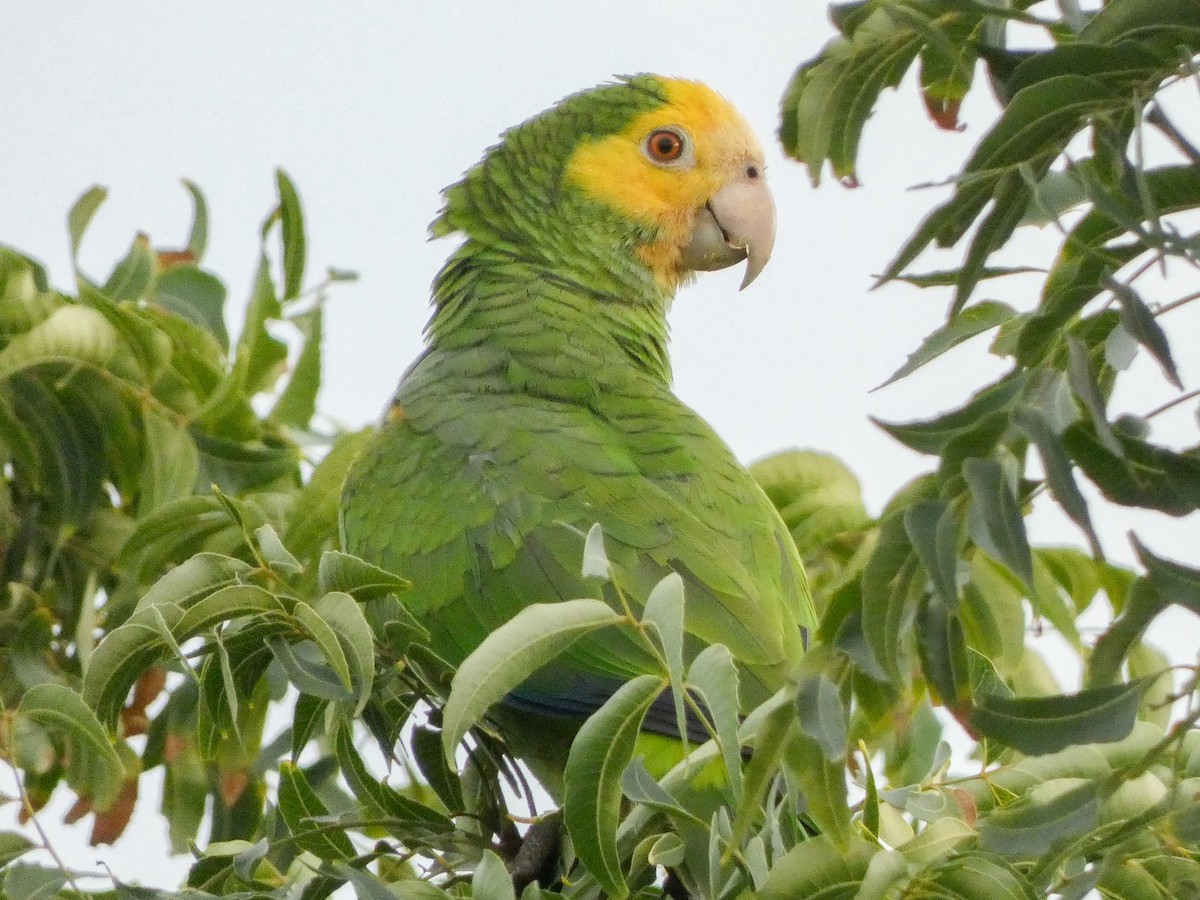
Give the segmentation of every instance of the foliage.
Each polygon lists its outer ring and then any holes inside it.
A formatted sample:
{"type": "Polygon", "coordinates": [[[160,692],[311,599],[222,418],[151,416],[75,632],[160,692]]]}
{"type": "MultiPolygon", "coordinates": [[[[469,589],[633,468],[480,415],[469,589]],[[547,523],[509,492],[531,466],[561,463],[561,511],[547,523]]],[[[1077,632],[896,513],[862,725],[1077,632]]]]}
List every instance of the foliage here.
{"type": "MultiPolygon", "coordinates": [[[[795,450],[753,467],[804,554],[823,617],[795,684],[739,721],[736,671],[722,646],[682,666],[682,581],[669,577],[642,603],[615,609],[594,598],[531,607],[491,636],[456,673],[423,646],[423,625],[404,610],[404,581],[336,550],[339,483],[362,435],[319,435],[314,425],[324,284],[304,292],[304,231],[296,192],[283,174],[264,240],[281,224],[279,289],[265,248],[241,333],[232,347],[223,327],[224,285],[200,268],[207,228],[202,195],[186,251],[156,251],[142,236],[102,285],[79,273],[75,296],[52,291],[36,262],[0,249],[0,539],[6,592],[0,600],[0,752],[21,774],[23,812],[32,816],[61,782],[95,815],[94,841],[114,840],[130,815],[140,773],[164,767],[166,815],[175,849],[195,852],[185,896],[324,898],[345,884],[359,898],[514,897],[565,896],[656,896],[660,868],[673,868],[695,894],[714,897],[1059,896],[1191,896],[1200,885],[1200,743],[1194,667],[1173,671],[1142,633],[1172,603],[1200,612],[1200,569],[1165,559],[1135,539],[1140,572],[1109,563],[1079,482],[1086,477],[1109,503],[1183,516],[1200,506],[1200,449],[1152,442],[1153,413],[1110,421],[1109,402],[1134,349],[1144,349],[1187,401],[1163,315],[1193,300],[1198,244],[1186,214],[1200,206],[1200,157],[1162,111],[1161,92],[1196,74],[1200,5],[1196,0],[1114,0],[1091,16],[1064,2],[1062,20],[1038,18],[1031,5],[868,0],[833,7],[839,37],[797,71],[785,98],[780,139],[818,180],[825,164],[852,184],[859,138],[881,92],[917,63],[924,105],[947,128],[981,68],[1004,106],[942,202],[919,227],[883,276],[954,292],[946,321],[894,375],[900,379],[977,334],[997,332],[991,347],[1011,368],[956,410],[919,423],[879,423],[894,438],[937,461],[929,474],[902,488],[877,520],[866,513],[855,478],[832,456],[795,450]],[[569,841],[558,850],[559,821],[510,760],[488,714],[492,703],[574,638],[596,628],[626,628],[658,654],[662,672],[630,681],[579,733],[568,760],[563,820],[569,841]],[[668,686],[710,712],[713,738],[660,780],[633,754],[637,727],[653,700],[668,686]],[[1029,270],[993,259],[1017,229],[1039,221],[1059,226],[1062,246],[1028,310],[972,297],[981,280],[1029,270]],[[1065,693],[1025,635],[1032,624],[1056,630],[1084,665],[1083,683],[1065,693]],[[1032,545],[1024,521],[1033,506],[1053,502],[1078,526],[1085,549],[1032,545]],[[955,270],[914,275],[907,268],[932,244],[967,247],[955,270]],[[1004,46],[1012,21],[1041,27],[1050,46],[1033,52],[1004,46]],[[1116,615],[1097,641],[1086,640],[1077,618],[1104,598],[1116,615]],[[952,720],[977,739],[973,760],[953,759],[944,738],[952,720]],[[1164,132],[1178,159],[1149,165],[1142,152],[1148,130],[1164,132]],[[1144,277],[1169,266],[1171,299],[1146,300],[1144,277]],[[280,341],[277,323],[294,328],[297,348],[280,341]]],[[[68,895],[81,873],[19,861],[37,842],[0,833],[1,890],[9,897],[68,895]]],[[[73,249],[104,195],[92,190],[70,212],[73,249]]],[[[610,576],[598,529],[580,565],[598,582],[610,576]]],[[[175,896],[114,882],[112,897],[175,896]]]]}

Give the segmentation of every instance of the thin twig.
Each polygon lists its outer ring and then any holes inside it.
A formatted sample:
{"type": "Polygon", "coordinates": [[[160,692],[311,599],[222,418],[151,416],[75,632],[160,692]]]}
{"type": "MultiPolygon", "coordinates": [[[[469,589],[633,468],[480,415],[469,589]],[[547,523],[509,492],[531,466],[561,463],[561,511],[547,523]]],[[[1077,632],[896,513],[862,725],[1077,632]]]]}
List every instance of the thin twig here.
{"type": "Polygon", "coordinates": [[[1183,394],[1145,414],[1143,418],[1148,419],[1152,418],[1178,405],[1200,396],[1200,388],[1183,394]]]}
{"type": "Polygon", "coordinates": [[[75,881],[74,877],[54,847],[48,835],[39,822],[36,811],[27,792],[20,772],[5,748],[5,758],[13,772],[20,800],[27,816],[41,839],[43,849],[47,850],[75,893],[82,896],[82,892],[75,881]]]}
{"type": "Polygon", "coordinates": [[[1172,311],[1200,298],[1200,291],[1197,291],[1169,303],[1161,306],[1153,313],[1156,317],[1172,311]]]}

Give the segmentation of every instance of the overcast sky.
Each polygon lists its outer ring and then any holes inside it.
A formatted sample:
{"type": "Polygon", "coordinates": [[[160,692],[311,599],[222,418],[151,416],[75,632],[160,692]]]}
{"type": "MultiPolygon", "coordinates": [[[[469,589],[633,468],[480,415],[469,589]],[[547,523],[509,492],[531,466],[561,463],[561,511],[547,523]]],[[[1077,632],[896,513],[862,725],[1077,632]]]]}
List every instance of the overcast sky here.
{"type": "MultiPolygon", "coordinates": [[[[963,110],[964,132],[939,132],[926,120],[912,84],[886,95],[864,138],[858,189],[848,190],[828,179],[814,190],[803,167],[783,159],[774,138],[780,95],[796,64],[816,53],[831,34],[822,2],[652,4],[642,0],[586,4],[370,3],[43,4],[10,2],[0,19],[0,239],[44,261],[59,286],[71,285],[64,216],[78,195],[95,183],[111,190],[83,245],[84,270],[102,278],[140,229],[158,246],[179,246],[187,235],[191,207],[178,179],[191,178],[206,192],[211,208],[212,238],[204,265],[227,281],[235,314],[249,289],[258,251],[258,228],[274,203],[274,167],[286,168],[301,192],[307,216],[310,281],[330,266],[357,270],[362,279],[336,289],[328,306],[325,383],[319,407],[334,420],[355,427],[374,419],[421,343],[430,283],[451,244],[425,240],[443,187],[455,181],[505,129],[571,93],[621,74],[649,71],[704,80],[737,103],[768,145],[768,176],[780,209],[774,260],[752,287],[739,295],[740,269],[707,275],[679,295],[672,316],[676,392],[711,422],[746,462],[791,445],[834,451],[858,474],[874,511],[905,481],[930,466],[869,424],[868,415],[897,420],[928,417],[956,405],[1003,367],[975,341],[898,385],[870,394],[942,320],[946,297],[898,285],[868,293],[869,285],[942,192],[909,188],[951,176],[995,114],[987,88],[973,92],[963,110]]],[[[147,804],[133,839],[114,850],[86,848],[84,836],[56,831],[56,844],[81,868],[106,858],[118,876],[171,886],[184,868],[149,869],[145,860],[163,856],[162,827],[147,804]]],[[[1148,517],[1123,513],[1100,524],[1120,555],[1128,527],[1157,528],[1148,517]]],[[[1055,234],[1021,236],[1022,261],[1047,263],[1056,246],[1055,234]]],[[[1145,411],[1166,396],[1150,365],[1128,409],[1145,411]]],[[[1195,516],[1188,527],[1174,523],[1154,546],[1164,552],[1195,545],[1195,516]]],[[[987,292],[1028,308],[1038,283],[1036,276],[987,292]]],[[[1053,513],[1037,519],[1036,538],[1079,542],[1053,513]]],[[[1173,420],[1195,440],[1189,411],[1173,420]]],[[[949,268],[949,258],[924,260],[917,268],[949,268]]]]}

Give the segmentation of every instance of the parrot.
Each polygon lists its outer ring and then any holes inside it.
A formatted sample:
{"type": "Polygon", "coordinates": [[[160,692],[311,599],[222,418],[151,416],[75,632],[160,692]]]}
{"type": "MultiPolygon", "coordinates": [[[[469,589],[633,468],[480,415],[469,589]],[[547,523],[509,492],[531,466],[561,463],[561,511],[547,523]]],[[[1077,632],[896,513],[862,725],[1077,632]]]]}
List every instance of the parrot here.
{"type": "MultiPolygon", "coordinates": [[[[444,196],[444,206],[431,227],[432,237],[459,236],[460,242],[434,280],[425,349],[406,371],[376,430],[346,476],[339,516],[344,550],[412,582],[401,601],[428,630],[430,650],[457,666],[495,630],[529,605],[594,595],[581,569],[587,532],[599,523],[614,581],[637,606],[660,579],[675,572],[684,584],[687,655],[721,642],[737,661],[743,713],[779,689],[795,670],[817,619],[802,563],[790,534],[766,495],[714,430],[673,393],[666,317],[677,290],[700,273],[746,262],[742,288],[754,281],[772,255],[776,214],[760,144],[744,118],[726,98],[700,82],[643,73],[575,94],[507,132],[444,196]]],[[[622,628],[589,632],[506,696],[493,712],[512,749],[556,797],[571,739],[584,720],[630,678],[657,669],[644,647],[622,628]]],[[[646,737],[681,745],[673,699],[665,692],[641,724],[646,737]]],[[[688,720],[688,739],[708,740],[703,722],[688,720]]]]}

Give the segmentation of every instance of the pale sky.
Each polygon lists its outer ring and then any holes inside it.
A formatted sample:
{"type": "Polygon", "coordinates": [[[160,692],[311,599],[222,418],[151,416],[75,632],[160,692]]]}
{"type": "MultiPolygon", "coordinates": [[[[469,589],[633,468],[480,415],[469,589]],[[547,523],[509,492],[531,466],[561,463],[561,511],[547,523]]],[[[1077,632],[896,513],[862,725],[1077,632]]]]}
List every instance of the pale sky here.
{"type": "MultiPolygon", "coordinates": [[[[964,132],[939,132],[927,121],[913,85],[886,94],[864,137],[857,190],[847,190],[828,178],[814,191],[802,166],[783,159],[774,136],[780,95],[794,68],[832,36],[824,2],[553,3],[342,3],[49,4],[9,1],[0,17],[0,239],[44,261],[58,286],[71,286],[64,216],[75,199],[94,183],[111,190],[82,246],[84,270],[103,278],[140,229],[159,247],[182,244],[191,218],[182,177],[198,182],[210,202],[212,231],[205,266],[227,281],[235,329],[258,254],[258,228],[274,202],[273,168],[284,166],[301,192],[307,216],[310,282],[331,265],[361,272],[358,283],[336,287],[327,309],[324,414],[350,427],[374,419],[421,342],[430,282],[452,244],[426,241],[426,227],[440,206],[440,194],[507,128],[571,93],[621,74],[649,71],[703,80],[737,103],[768,146],[768,176],[780,211],[774,259],[754,285],[739,295],[740,268],[708,275],[679,295],[672,316],[675,387],[748,462],[781,448],[799,445],[834,452],[860,476],[872,511],[931,463],[896,444],[867,420],[927,418],[955,405],[1004,368],[976,340],[899,384],[871,394],[942,320],[948,297],[899,285],[867,292],[877,274],[943,192],[909,188],[951,176],[995,114],[986,85],[972,94],[963,110],[964,132]]],[[[55,845],[81,869],[105,858],[119,877],[172,887],[187,865],[147,868],[166,852],[154,803],[146,803],[134,830],[117,848],[88,848],[82,831],[55,827],[55,845]]],[[[1196,517],[1163,525],[1161,517],[1121,512],[1099,522],[1114,555],[1129,558],[1123,534],[1133,526],[1160,552],[1182,556],[1196,545],[1196,517]]],[[[1170,396],[1150,364],[1138,361],[1136,386],[1117,410],[1145,411],[1170,396]]],[[[979,291],[1028,309],[1038,285],[1036,276],[979,291]]],[[[1030,233],[1020,236],[1020,261],[1049,263],[1057,235],[1030,233]]],[[[1034,522],[1035,539],[1079,544],[1079,536],[1049,512],[1034,522]]],[[[1190,409],[1163,423],[1185,441],[1196,442],[1190,409]]],[[[951,267],[953,256],[922,258],[918,270],[951,267]]],[[[1185,384],[1192,367],[1180,352],[1185,384]]]]}

